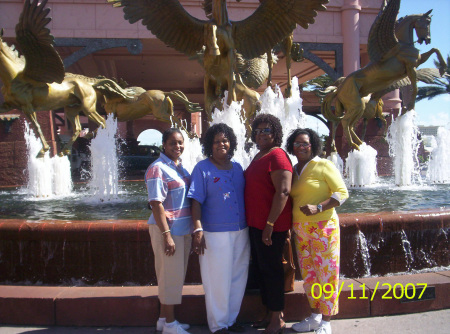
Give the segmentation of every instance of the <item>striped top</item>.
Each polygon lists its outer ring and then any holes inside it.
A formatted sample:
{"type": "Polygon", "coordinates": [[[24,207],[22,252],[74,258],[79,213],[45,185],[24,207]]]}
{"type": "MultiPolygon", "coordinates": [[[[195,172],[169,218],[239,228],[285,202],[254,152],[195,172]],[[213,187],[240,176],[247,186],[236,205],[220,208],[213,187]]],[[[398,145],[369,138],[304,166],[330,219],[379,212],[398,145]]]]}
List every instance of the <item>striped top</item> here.
{"type": "MultiPolygon", "coordinates": [[[[159,158],[152,163],[148,168],[145,175],[145,181],[148,193],[148,201],[158,201],[163,204],[167,221],[172,234],[178,236],[190,234],[192,228],[191,205],[191,200],[186,197],[189,189],[191,177],[187,170],[183,167],[181,163],[177,166],[172,160],[168,158],[165,154],[161,153],[159,158]]],[[[148,224],[157,224],[152,214],[148,220],[148,224]]]]}

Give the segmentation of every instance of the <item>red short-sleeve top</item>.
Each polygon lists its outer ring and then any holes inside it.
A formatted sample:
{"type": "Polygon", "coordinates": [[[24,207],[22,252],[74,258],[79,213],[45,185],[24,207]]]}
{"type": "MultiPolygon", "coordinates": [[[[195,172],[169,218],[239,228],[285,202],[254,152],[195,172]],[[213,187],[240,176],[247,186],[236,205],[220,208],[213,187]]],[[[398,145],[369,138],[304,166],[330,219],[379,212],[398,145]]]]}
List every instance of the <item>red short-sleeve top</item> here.
{"type": "MultiPolygon", "coordinates": [[[[291,161],[284,150],[280,148],[276,148],[262,158],[252,162],[246,170],[244,175],[246,180],[245,191],[245,197],[246,217],[248,226],[254,227],[263,230],[266,225],[268,216],[270,211],[275,190],[270,173],[277,170],[287,170],[293,172],[291,161]]],[[[286,231],[290,229],[292,225],[292,203],[291,198],[289,198],[282,212],[275,222],[274,231],[279,232],[286,231]]]]}

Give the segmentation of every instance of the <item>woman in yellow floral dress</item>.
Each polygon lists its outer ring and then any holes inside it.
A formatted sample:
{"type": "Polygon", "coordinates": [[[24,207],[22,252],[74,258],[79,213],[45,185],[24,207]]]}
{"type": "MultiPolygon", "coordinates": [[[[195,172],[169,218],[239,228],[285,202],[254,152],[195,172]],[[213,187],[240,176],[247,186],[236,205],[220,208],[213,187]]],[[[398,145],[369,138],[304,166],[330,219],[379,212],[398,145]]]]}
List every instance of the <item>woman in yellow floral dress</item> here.
{"type": "Polygon", "coordinates": [[[340,173],[331,161],[319,158],[321,151],[321,144],[317,133],[310,129],[297,129],[292,132],[287,140],[286,150],[297,157],[298,162],[294,167],[293,182],[290,194],[293,199],[293,229],[295,233],[295,244],[304,286],[312,312],[311,316],[293,325],[292,329],[298,332],[306,332],[314,330],[321,334],[331,334],[331,328],[330,321],[332,316],[338,314],[339,257],[340,253],[340,238],[338,217],[334,208],[342,204],[348,197],[348,192],[340,173]]]}

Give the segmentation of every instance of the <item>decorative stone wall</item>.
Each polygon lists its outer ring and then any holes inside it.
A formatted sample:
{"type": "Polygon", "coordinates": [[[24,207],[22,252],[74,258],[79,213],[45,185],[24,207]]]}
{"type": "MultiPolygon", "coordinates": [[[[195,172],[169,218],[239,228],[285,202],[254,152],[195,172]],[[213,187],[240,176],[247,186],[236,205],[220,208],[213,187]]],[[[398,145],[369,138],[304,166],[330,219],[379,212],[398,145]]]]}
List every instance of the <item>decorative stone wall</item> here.
{"type": "MultiPolygon", "coordinates": [[[[0,284],[82,285],[156,285],[156,276],[154,270],[154,261],[146,221],[109,221],[75,222],[57,221],[35,222],[20,220],[0,220],[0,284]]],[[[344,214],[340,215],[341,236],[341,275],[347,278],[354,278],[369,275],[380,275],[450,265],[450,256],[448,234],[450,227],[450,210],[442,211],[438,210],[398,213],[388,213],[344,214]]],[[[186,284],[197,284],[201,282],[197,255],[191,255],[186,280],[186,284]]],[[[297,279],[301,278],[297,268],[297,279]]]]}

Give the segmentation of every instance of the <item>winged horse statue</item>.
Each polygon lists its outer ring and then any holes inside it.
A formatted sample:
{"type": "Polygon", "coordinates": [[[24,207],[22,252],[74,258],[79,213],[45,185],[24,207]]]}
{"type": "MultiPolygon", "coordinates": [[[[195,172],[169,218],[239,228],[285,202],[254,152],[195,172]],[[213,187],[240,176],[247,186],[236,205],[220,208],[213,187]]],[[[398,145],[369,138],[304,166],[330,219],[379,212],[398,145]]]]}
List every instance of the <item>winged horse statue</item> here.
{"type": "Polygon", "coordinates": [[[2,92],[5,101],[0,107],[0,112],[7,112],[14,109],[22,110],[37,132],[43,145],[42,149],[38,152],[38,157],[42,157],[49,148],[36,117],[36,111],[51,110],[63,108],[67,118],[73,125],[74,133],[71,139],[62,150],[66,153],[70,152],[72,144],[82,130],[78,113],[83,112],[90,120],[102,127],[106,126],[104,120],[96,111],[96,93],[91,82],[86,81],[86,77],[75,75],[66,75],[64,69],[63,62],[53,46],[54,39],[46,25],[52,20],[47,17],[49,9],[45,7],[47,0],[43,0],[40,4],[35,0],[31,4],[29,0],[25,0],[23,10],[15,29],[17,42],[23,53],[23,57],[12,47],[8,46],[2,39],[3,31],[0,37],[0,77],[3,83],[2,92]]]}
{"type": "Polygon", "coordinates": [[[16,28],[16,39],[23,53],[22,57],[16,50],[5,43],[0,36],[0,77],[3,83],[2,91],[5,101],[0,107],[0,112],[7,112],[14,109],[22,110],[38,133],[43,146],[37,156],[42,158],[49,148],[36,117],[36,112],[64,108],[65,116],[72,125],[73,131],[72,137],[60,152],[60,156],[70,154],[72,146],[82,130],[79,116],[81,112],[99,127],[106,127],[103,117],[95,111],[98,96],[107,113],[113,113],[119,121],[133,120],[151,114],[158,120],[171,123],[186,130],[188,134],[192,136],[185,128],[179,118],[175,116],[171,97],[180,100],[189,112],[202,111],[198,104],[189,102],[186,96],[180,91],[164,92],[158,90],[148,91],[138,87],[124,89],[116,82],[105,77],[92,78],[77,74],[65,73],[63,62],[54,47],[54,39],[46,25],[52,20],[48,16],[50,9],[45,8],[47,0],[38,4],[38,0],[25,0],[23,10],[16,28]]]}
{"type": "Polygon", "coordinates": [[[332,148],[335,152],[334,138],[336,123],[341,122],[343,127],[344,134],[348,142],[353,148],[358,150],[362,142],[354,131],[354,126],[359,119],[363,117],[366,110],[373,114],[381,115],[382,107],[381,98],[385,93],[411,83],[413,98],[407,105],[402,108],[402,114],[414,108],[417,91],[417,67],[428,60],[433,53],[437,55],[440,65],[440,75],[444,74],[446,66],[445,60],[438,49],[434,48],[422,54],[414,46],[413,33],[415,29],[420,44],[424,43],[429,44],[431,40],[430,36],[431,10],[424,14],[406,16],[396,21],[400,6],[400,0],[389,0],[384,2],[381,9],[370,30],[368,44],[368,50],[370,61],[367,66],[350,74],[335,86],[330,88],[322,103],[322,113],[326,118],[334,123],[332,137],[332,148]],[[331,105],[335,98],[335,114],[331,110],[331,105]]]}
{"type": "Polygon", "coordinates": [[[167,45],[189,56],[194,56],[205,46],[203,65],[206,73],[204,79],[205,109],[206,113],[211,113],[217,99],[222,97],[224,90],[228,90],[228,104],[236,100],[235,84],[236,52],[248,59],[255,58],[267,52],[294,30],[297,23],[304,28],[313,23],[318,11],[324,10],[328,0],[264,0],[252,15],[241,21],[231,21],[228,16],[226,0],[212,0],[212,17],[208,20],[201,20],[190,15],[183,7],[178,0],[106,0],[116,7],[123,7],[125,19],[132,23],[140,21],[159,39],[167,45]]]}

